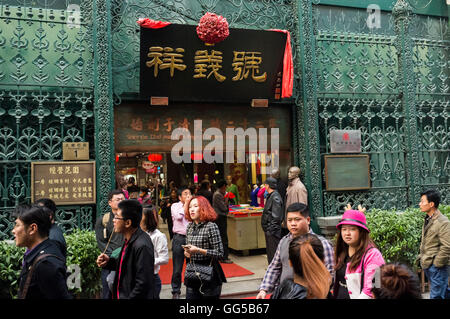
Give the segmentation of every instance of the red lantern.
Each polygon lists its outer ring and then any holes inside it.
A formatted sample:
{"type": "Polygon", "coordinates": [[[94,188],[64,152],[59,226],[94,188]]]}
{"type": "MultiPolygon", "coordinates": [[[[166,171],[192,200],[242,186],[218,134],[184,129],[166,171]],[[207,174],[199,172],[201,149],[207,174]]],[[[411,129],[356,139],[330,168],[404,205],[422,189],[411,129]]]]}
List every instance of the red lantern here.
{"type": "Polygon", "coordinates": [[[149,154],[148,156],[148,160],[152,162],[158,162],[162,160],[163,156],[160,154],[149,154]]]}
{"type": "Polygon", "coordinates": [[[203,160],[203,154],[201,153],[192,153],[191,156],[191,160],[195,161],[199,161],[203,160]]]}
{"type": "Polygon", "coordinates": [[[119,155],[116,155],[115,157],[115,161],[118,162],[119,160],[119,155]]]}

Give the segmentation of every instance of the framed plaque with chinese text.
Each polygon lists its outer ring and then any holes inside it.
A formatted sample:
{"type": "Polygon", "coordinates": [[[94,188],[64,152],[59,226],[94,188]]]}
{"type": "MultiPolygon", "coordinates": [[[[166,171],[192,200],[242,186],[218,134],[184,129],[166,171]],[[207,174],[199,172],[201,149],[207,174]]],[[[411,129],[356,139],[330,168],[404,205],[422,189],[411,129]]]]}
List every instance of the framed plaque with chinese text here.
{"type": "Polygon", "coordinates": [[[326,190],[329,191],[356,190],[363,190],[370,189],[370,160],[369,155],[360,154],[358,155],[324,155],[325,169],[326,190]]]}
{"type": "Polygon", "coordinates": [[[96,189],[95,166],[95,161],[82,161],[66,162],[31,162],[31,200],[33,202],[41,198],[50,198],[58,205],[92,204],[96,204],[96,189]]]}

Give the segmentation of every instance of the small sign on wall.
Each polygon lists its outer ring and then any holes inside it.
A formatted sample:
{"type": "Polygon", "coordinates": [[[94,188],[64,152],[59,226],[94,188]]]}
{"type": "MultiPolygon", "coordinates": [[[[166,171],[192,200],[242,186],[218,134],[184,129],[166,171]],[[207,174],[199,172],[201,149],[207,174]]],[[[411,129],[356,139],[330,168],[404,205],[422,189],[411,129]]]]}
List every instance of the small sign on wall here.
{"type": "Polygon", "coordinates": [[[371,186],[370,181],[370,160],[369,155],[324,155],[325,168],[326,190],[329,191],[358,190],[363,190],[370,189],[371,186]]]}
{"type": "Polygon", "coordinates": [[[89,143],[87,142],[63,142],[63,161],[82,160],[89,160],[89,143]]]}
{"type": "Polygon", "coordinates": [[[361,153],[361,130],[330,130],[330,139],[331,153],[361,153]]]}

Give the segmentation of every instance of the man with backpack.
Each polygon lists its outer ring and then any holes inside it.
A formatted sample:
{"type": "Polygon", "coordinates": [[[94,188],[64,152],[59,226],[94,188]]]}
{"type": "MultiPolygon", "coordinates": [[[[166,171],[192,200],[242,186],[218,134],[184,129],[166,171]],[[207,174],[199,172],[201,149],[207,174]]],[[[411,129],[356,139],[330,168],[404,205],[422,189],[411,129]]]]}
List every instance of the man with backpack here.
{"type": "Polygon", "coordinates": [[[71,299],[66,282],[66,269],[65,258],[54,241],[49,239],[49,232],[51,225],[48,210],[38,206],[32,207],[18,207],[14,213],[15,223],[12,233],[17,247],[27,247],[23,260],[22,268],[19,279],[19,284],[18,299],[71,299]]]}
{"type": "MultiPolygon", "coordinates": [[[[102,217],[97,219],[95,228],[97,244],[101,252],[103,252],[110,257],[111,253],[118,248],[123,247],[124,239],[122,234],[114,232],[114,227],[113,220],[118,211],[118,204],[125,199],[125,197],[122,190],[114,190],[109,193],[108,199],[108,203],[112,211],[105,213],[102,217]]],[[[108,285],[107,278],[111,271],[107,269],[103,268],[101,273],[102,285],[102,299],[111,299],[111,292],[108,285]]]]}

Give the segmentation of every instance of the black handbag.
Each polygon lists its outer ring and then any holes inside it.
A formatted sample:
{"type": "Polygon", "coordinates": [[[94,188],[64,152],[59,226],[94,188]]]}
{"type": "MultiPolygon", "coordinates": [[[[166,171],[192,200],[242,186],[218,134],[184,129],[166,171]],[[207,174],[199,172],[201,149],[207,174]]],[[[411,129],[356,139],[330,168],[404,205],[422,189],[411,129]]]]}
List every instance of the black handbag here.
{"type": "Polygon", "coordinates": [[[184,279],[187,286],[196,286],[200,285],[200,291],[202,294],[202,285],[208,284],[212,282],[213,274],[212,258],[209,265],[195,264],[191,258],[190,261],[186,266],[184,279]]]}

